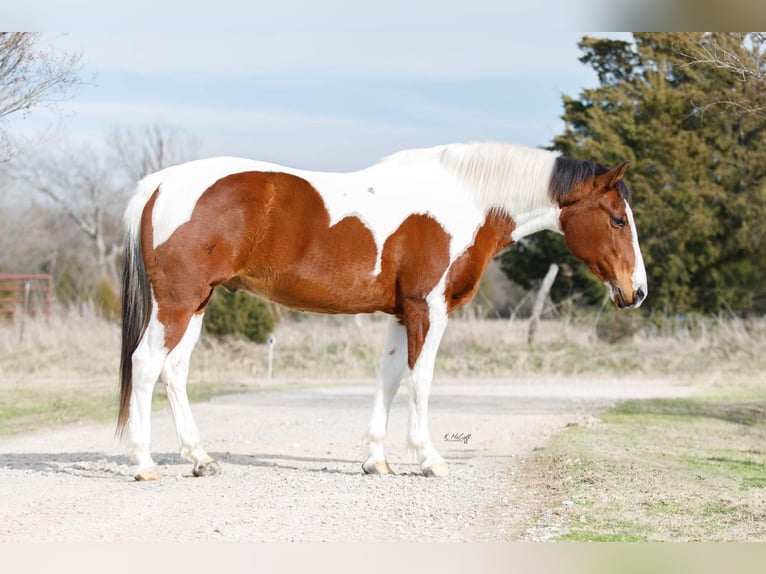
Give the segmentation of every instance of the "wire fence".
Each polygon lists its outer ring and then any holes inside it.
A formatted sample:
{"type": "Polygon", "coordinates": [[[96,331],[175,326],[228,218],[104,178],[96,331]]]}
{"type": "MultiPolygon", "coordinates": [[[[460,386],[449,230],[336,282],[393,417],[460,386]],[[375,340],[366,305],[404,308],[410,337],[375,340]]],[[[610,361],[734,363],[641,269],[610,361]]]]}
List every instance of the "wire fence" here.
{"type": "Polygon", "coordinates": [[[0,317],[11,317],[18,312],[28,315],[44,314],[49,319],[51,311],[53,292],[53,283],[51,275],[33,274],[0,274],[0,317]]]}

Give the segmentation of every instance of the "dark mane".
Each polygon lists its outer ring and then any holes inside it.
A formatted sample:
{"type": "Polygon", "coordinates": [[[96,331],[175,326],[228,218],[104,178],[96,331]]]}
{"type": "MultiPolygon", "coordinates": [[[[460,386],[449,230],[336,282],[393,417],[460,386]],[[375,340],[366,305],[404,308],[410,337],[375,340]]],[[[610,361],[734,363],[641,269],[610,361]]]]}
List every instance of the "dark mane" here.
{"type": "MultiPolygon", "coordinates": [[[[592,161],[577,160],[560,156],[556,158],[549,186],[549,194],[554,201],[559,202],[566,199],[570,194],[575,185],[579,184],[595,176],[604,174],[610,170],[604,166],[592,161]]],[[[628,187],[622,180],[615,186],[621,197],[630,203],[630,192],[628,187]]]]}

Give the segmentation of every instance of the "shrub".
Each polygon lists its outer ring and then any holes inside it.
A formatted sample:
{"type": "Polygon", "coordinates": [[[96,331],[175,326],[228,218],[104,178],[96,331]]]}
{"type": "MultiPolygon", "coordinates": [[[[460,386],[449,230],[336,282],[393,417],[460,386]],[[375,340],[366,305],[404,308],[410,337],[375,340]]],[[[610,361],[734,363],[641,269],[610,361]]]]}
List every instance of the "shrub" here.
{"type": "Polygon", "coordinates": [[[643,328],[645,320],[643,316],[639,311],[629,311],[622,312],[618,311],[603,313],[596,324],[596,333],[599,340],[611,343],[616,343],[630,339],[643,328]]]}
{"type": "Polygon", "coordinates": [[[92,297],[93,303],[99,316],[108,320],[119,320],[121,311],[121,300],[119,294],[111,280],[107,277],[103,277],[95,283],[92,297]]]}
{"type": "Polygon", "coordinates": [[[208,333],[218,336],[233,335],[242,335],[252,341],[259,343],[265,343],[272,332],[276,322],[276,318],[269,304],[264,301],[245,292],[230,292],[222,288],[217,287],[206,308],[205,328],[208,333]]]}

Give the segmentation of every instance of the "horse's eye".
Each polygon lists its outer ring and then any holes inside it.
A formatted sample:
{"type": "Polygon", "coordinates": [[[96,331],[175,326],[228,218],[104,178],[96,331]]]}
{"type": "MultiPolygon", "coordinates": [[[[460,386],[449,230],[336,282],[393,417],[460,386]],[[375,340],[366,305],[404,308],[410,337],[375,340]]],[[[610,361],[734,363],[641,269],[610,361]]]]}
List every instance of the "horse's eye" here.
{"type": "Polygon", "coordinates": [[[626,221],[624,217],[615,216],[611,216],[611,221],[613,225],[619,228],[624,228],[626,224],[626,221]]]}

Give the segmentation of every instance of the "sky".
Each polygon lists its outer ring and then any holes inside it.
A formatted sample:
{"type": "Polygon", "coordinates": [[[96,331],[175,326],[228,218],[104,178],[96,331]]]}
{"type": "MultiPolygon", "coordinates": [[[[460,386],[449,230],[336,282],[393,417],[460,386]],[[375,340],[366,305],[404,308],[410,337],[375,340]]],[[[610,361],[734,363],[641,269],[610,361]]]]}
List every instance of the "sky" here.
{"type": "Polygon", "coordinates": [[[449,2],[389,0],[375,4],[342,0],[238,3],[232,12],[230,2],[187,3],[184,12],[172,11],[175,2],[163,3],[148,21],[141,9],[145,0],[136,0],[130,13],[110,13],[99,3],[89,13],[83,0],[65,3],[73,12],[66,13],[54,2],[47,11],[36,11],[31,0],[6,19],[9,28],[46,30],[56,25],[71,32],[44,32],[43,43],[55,51],[80,52],[83,83],[71,98],[58,103],[55,119],[45,110],[12,121],[12,129],[28,136],[54,123],[59,127],[52,137],[103,148],[106,133],[114,127],[136,129],[158,123],[176,128],[194,142],[195,156],[238,155],[309,169],[340,171],[362,168],[398,150],[454,142],[494,140],[546,147],[562,129],[562,94],[576,96],[583,88],[597,85],[596,75],[579,61],[577,42],[586,34],[625,38],[627,34],[593,33],[566,30],[574,22],[570,2],[546,0],[534,6],[504,1],[477,0],[456,4],[461,9],[449,9],[449,2]],[[222,14],[229,16],[229,27],[212,29],[205,22],[222,14]],[[114,19],[113,26],[94,26],[96,17],[114,19]],[[540,6],[551,6],[550,14],[540,13],[540,6]],[[83,13],[82,20],[73,19],[71,13],[83,13]]]}

